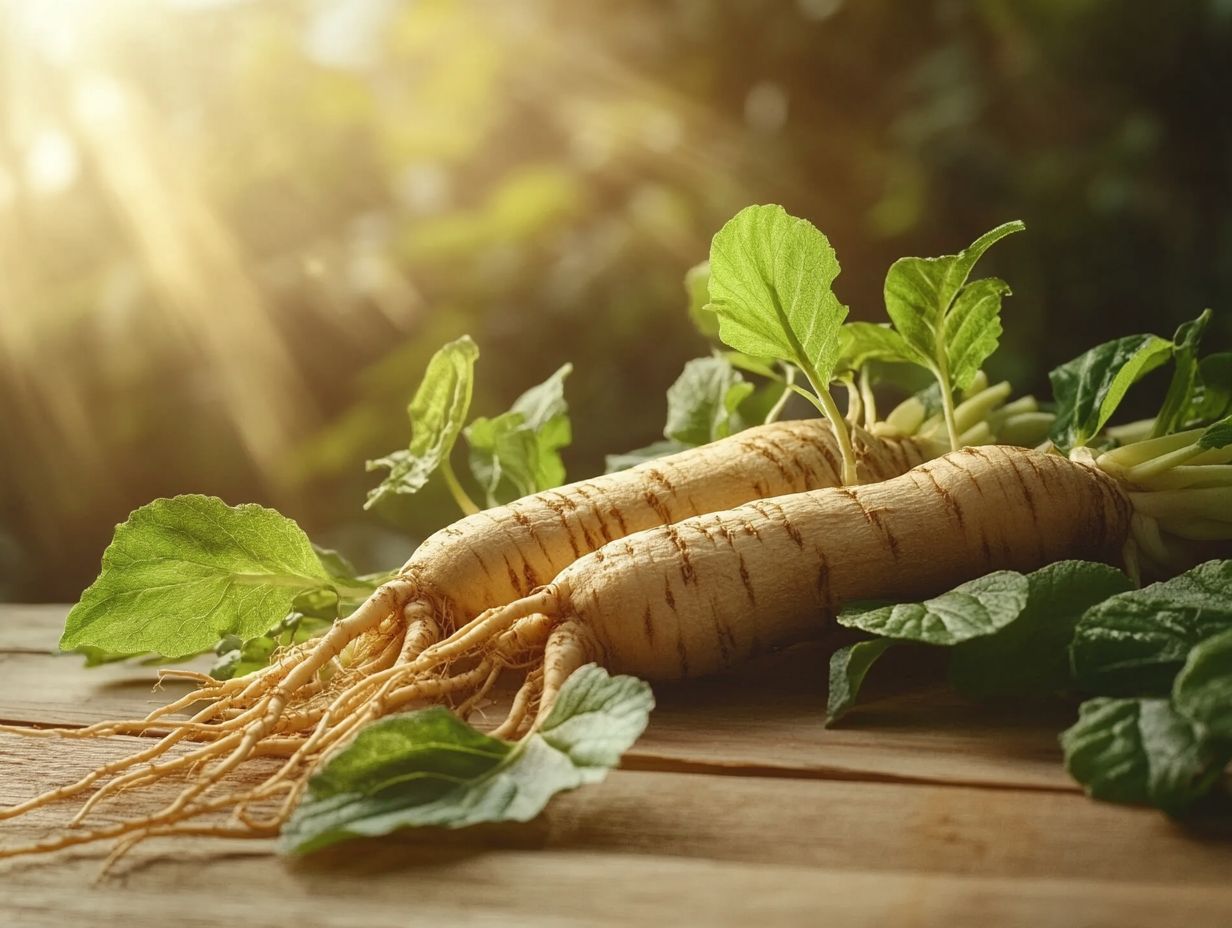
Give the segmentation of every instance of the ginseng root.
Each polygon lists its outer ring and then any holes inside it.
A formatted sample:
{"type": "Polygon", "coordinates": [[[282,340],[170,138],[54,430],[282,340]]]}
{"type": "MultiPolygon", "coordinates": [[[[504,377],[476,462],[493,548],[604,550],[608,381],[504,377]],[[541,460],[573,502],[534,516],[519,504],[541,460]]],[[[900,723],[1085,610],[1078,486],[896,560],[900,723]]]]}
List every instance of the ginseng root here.
{"type": "MultiPolygon", "coordinates": [[[[390,666],[314,696],[314,722],[290,736],[277,727],[289,691],[306,674],[307,662],[281,677],[269,702],[234,717],[242,722],[186,755],[138,766],[113,765],[94,779],[17,806],[21,811],[85,790],[107,776],[122,789],[144,785],[172,774],[184,774],[189,782],[175,801],[151,815],[117,826],[67,833],[42,845],[5,851],[3,857],[107,839],[133,840],[174,830],[198,816],[230,810],[227,833],[268,834],[288,817],[311,770],[361,725],[383,714],[422,701],[467,704],[502,668],[525,667],[525,682],[498,734],[509,737],[545,719],[562,684],[575,669],[591,661],[654,681],[686,679],[724,670],[755,654],[819,635],[846,601],[876,598],[919,598],[997,569],[1028,571],[1067,557],[1117,563],[1130,530],[1131,505],[1115,481],[1094,467],[1020,448],[984,447],[954,452],[882,483],[800,492],[686,519],[612,540],[569,564],[549,585],[481,614],[434,643],[430,619],[416,619],[419,643],[390,666]],[[254,787],[223,793],[224,776],[253,754],[289,754],[279,770],[254,787]],[[251,810],[280,796],[281,804],[261,819],[251,810]]],[[[383,615],[406,591],[390,586],[386,605],[372,608],[383,615]]],[[[197,736],[195,727],[178,740],[197,736]]]]}

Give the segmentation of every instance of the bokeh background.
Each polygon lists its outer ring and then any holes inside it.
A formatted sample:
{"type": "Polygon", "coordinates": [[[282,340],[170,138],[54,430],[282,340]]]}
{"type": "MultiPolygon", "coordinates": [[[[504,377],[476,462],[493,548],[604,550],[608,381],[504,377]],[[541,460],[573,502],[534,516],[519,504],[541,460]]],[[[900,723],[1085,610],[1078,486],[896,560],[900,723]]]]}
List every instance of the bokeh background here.
{"type": "Polygon", "coordinates": [[[628,0],[584,3],[562,0],[0,0],[0,599],[72,600],[93,577],[114,524],[152,497],[193,491],[273,505],[371,569],[401,563],[418,537],[454,515],[446,494],[434,488],[396,512],[364,513],[365,461],[406,443],[405,405],[429,355],[444,341],[468,331],[482,347],[474,412],[493,415],[568,359],[575,442],[565,456],[574,477],[600,471],[604,454],[651,442],[662,427],[665,390],[686,359],[706,351],[684,314],[683,275],[724,220],[748,202],[779,202],[828,233],[844,266],[837,288],[855,318],[882,319],[881,280],[894,257],[952,252],[995,223],[1021,217],[1029,228],[990,253],[985,265],[1015,287],[993,373],[1044,391],[1048,369],[1100,339],[1147,329],[1163,334],[1210,305],[1227,344],[1232,294],[1232,1],[1168,3],[1103,0],[628,0]]]}

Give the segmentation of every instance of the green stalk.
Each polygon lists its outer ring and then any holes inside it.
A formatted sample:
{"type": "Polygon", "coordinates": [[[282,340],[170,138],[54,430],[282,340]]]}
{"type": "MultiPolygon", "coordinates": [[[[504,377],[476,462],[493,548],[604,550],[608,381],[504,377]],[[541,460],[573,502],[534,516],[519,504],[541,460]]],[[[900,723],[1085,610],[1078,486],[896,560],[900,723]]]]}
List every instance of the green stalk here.
{"type": "Polygon", "coordinates": [[[449,460],[445,459],[440,465],[440,469],[455,503],[459,506],[464,515],[472,515],[478,513],[480,509],[469,496],[459,482],[449,460]]]}
{"type": "Polygon", "coordinates": [[[952,452],[961,448],[960,439],[960,431],[957,424],[955,409],[948,370],[948,362],[943,349],[938,354],[937,361],[933,368],[933,372],[937,379],[940,386],[940,391],[946,428],[952,452]]]}
{"type": "Polygon", "coordinates": [[[871,379],[868,367],[864,366],[859,373],[859,386],[864,406],[864,423],[866,428],[870,428],[877,420],[877,413],[875,397],[871,384],[871,379]]]}
{"type": "Polygon", "coordinates": [[[849,375],[840,379],[847,391],[848,401],[848,406],[845,420],[853,427],[859,424],[863,415],[863,401],[853,376],[849,375]]]}
{"type": "Polygon", "coordinates": [[[829,421],[838,441],[842,460],[842,480],[844,485],[855,485],[858,481],[854,451],[845,420],[829,392],[817,388],[815,372],[809,367],[801,367],[813,390],[809,391],[793,384],[792,389],[810,401],[829,421]]]}
{"type": "Polygon", "coordinates": [[[784,390],[778,399],[768,412],[764,422],[768,424],[776,421],[781,414],[792,391],[796,370],[795,366],[784,364],[784,390]]]}

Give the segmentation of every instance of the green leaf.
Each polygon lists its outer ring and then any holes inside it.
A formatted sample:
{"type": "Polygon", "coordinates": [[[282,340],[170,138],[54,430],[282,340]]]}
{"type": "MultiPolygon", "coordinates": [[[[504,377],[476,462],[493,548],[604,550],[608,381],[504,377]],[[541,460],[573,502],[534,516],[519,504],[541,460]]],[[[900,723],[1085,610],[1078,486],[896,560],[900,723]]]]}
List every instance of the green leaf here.
{"type": "Polygon", "coordinates": [[[367,462],[369,472],[385,467],[390,471],[381,484],[369,493],[364,508],[370,508],[388,496],[412,494],[423,488],[432,474],[448,457],[464,424],[472,397],[474,364],[478,356],[478,348],[468,335],[444,345],[430,360],[423,378],[408,408],[412,431],[409,447],[395,451],[386,457],[367,462]]]}
{"type": "Polygon", "coordinates": [[[1174,683],[1172,701],[1177,711],[1204,728],[1211,736],[1232,741],[1232,629],[1198,643],[1190,652],[1174,683]]]}
{"type": "Polygon", "coordinates": [[[297,597],[307,591],[331,585],[331,579],[298,525],[274,511],[252,504],[230,507],[213,496],[186,495],[152,502],[134,511],[118,529],[103,556],[101,573],[69,614],[60,646],[66,650],[87,646],[124,654],[155,652],[173,658],[206,651],[229,633],[246,639],[263,634],[288,613],[297,597]]]}
{"type": "Polygon", "coordinates": [[[833,726],[855,705],[860,687],[871,666],[895,641],[888,638],[878,638],[855,643],[839,649],[832,654],[830,660],[826,727],[833,726]]]}
{"type": "Polygon", "coordinates": [[[973,281],[961,290],[955,300],[946,322],[946,340],[950,379],[954,389],[965,390],[970,386],[985,362],[996,350],[1002,330],[1000,318],[1002,298],[1011,294],[1010,286],[996,277],[973,281]]]}
{"type": "Polygon", "coordinates": [[[960,585],[951,591],[920,603],[902,603],[868,610],[846,609],[837,618],[839,624],[886,637],[937,645],[951,645],[974,638],[992,634],[1011,622],[1021,613],[1028,600],[1029,582],[1024,575],[1011,571],[999,571],[960,585]]]}
{"type": "Polygon", "coordinates": [[[656,442],[644,447],[620,454],[606,455],[605,460],[605,473],[611,473],[633,467],[643,463],[685,450],[692,446],[669,440],[656,442]]]}
{"type": "Polygon", "coordinates": [[[754,389],[728,361],[720,356],[688,361],[681,374],[667,391],[667,418],[664,434],[667,439],[691,446],[701,445],[726,436],[743,427],[736,412],[740,404],[754,389]]]}
{"type": "Polygon", "coordinates": [[[1123,699],[1099,698],[1082,703],[1078,721],[1060,736],[1067,770],[1093,798],[1116,802],[1154,805],[1176,814],[1210,790],[1228,759],[1227,752],[1205,739],[1199,727],[1174,711],[1164,699],[1123,699]]]}
{"type": "Polygon", "coordinates": [[[572,441],[572,433],[564,393],[564,380],[573,368],[567,363],[541,384],[528,390],[516,400],[509,411],[497,417],[476,419],[463,431],[470,449],[469,459],[472,472],[485,491],[489,506],[499,505],[529,494],[559,486],[565,482],[565,468],[559,452],[572,441]]]}
{"type": "Polygon", "coordinates": [[[1209,426],[1200,437],[1197,443],[1200,448],[1209,449],[1215,449],[1224,447],[1232,443],[1232,415],[1209,426]]]}
{"type": "Polygon", "coordinates": [[[1207,309],[1194,320],[1182,324],[1173,336],[1173,357],[1175,366],[1171,382],[1160,411],[1157,416],[1153,433],[1155,437],[1166,435],[1183,428],[1189,420],[1187,414],[1192,405],[1194,391],[1198,383],[1198,366],[1197,353],[1200,341],[1212,315],[1211,310],[1207,309]]]}
{"type": "Polygon", "coordinates": [[[309,792],[283,830],[281,846],[286,853],[306,853],[351,837],[383,835],[402,828],[428,826],[458,828],[485,822],[531,820],[555,793],[602,780],[644,730],[654,701],[648,685],[630,676],[610,676],[596,665],[587,665],[569,676],[543,726],[514,745],[481,734],[440,707],[387,718],[363,728],[352,744],[336,755],[310,781],[309,792]]]}
{"type": "Polygon", "coordinates": [[[1188,413],[1185,417],[1186,422],[1207,422],[1225,417],[1232,414],[1232,351],[1210,355],[1204,358],[1198,364],[1197,380],[1188,413]]]}
{"type": "Polygon", "coordinates": [[[840,327],[840,368],[858,370],[870,361],[914,361],[915,357],[899,333],[887,325],[864,322],[850,322],[840,327]]]}
{"type": "Polygon", "coordinates": [[[1206,562],[1170,580],[1114,596],[1086,612],[1078,624],[1070,651],[1076,681],[1091,692],[1136,695],[1164,695],[1169,691],[1174,677],[1195,645],[1232,627],[1232,560],[1206,562]]]}
{"type": "Polygon", "coordinates": [[[964,376],[973,363],[972,377],[987,356],[978,357],[981,351],[991,352],[996,346],[1000,331],[999,322],[994,333],[985,334],[978,331],[981,319],[986,325],[989,312],[999,313],[1000,297],[1009,291],[1003,282],[966,284],[978,259],[997,241],[1026,227],[1021,221],[1014,221],[999,226],[981,236],[970,246],[957,254],[931,258],[901,258],[888,271],[884,287],[884,296],[888,314],[918,363],[932,368],[943,351],[949,356],[956,348],[961,352],[964,376]],[[963,288],[971,289],[971,294],[959,300],[963,288]]]}
{"type": "Polygon", "coordinates": [[[710,256],[711,275],[709,285],[711,307],[719,316],[719,338],[732,348],[757,358],[786,360],[802,368],[819,390],[828,385],[839,357],[839,328],[848,311],[830,289],[839,271],[839,264],[826,237],[807,221],[790,216],[781,206],[769,205],[745,207],[713,237],[710,256]]]}
{"type": "Polygon", "coordinates": [[[1101,344],[1053,370],[1049,375],[1056,405],[1056,419],[1051,436],[1054,443],[1064,451],[1085,445],[1101,430],[1115,412],[1130,387],[1148,373],[1166,362],[1171,353],[1172,343],[1153,335],[1134,335],[1101,344]]]}
{"type": "Polygon", "coordinates": [[[709,290],[710,270],[710,263],[707,259],[692,267],[686,274],[684,281],[688,302],[688,313],[695,327],[700,334],[709,339],[718,338],[719,329],[718,316],[707,306],[710,302],[709,290]]]}
{"type": "Polygon", "coordinates": [[[1054,563],[1028,575],[1028,599],[1022,611],[1014,620],[994,634],[965,642],[954,647],[949,674],[958,692],[970,699],[1043,698],[1066,688],[1070,682],[1069,647],[1077,622],[1088,608],[1132,587],[1125,573],[1103,564],[1073,560],[1054,563]]]}

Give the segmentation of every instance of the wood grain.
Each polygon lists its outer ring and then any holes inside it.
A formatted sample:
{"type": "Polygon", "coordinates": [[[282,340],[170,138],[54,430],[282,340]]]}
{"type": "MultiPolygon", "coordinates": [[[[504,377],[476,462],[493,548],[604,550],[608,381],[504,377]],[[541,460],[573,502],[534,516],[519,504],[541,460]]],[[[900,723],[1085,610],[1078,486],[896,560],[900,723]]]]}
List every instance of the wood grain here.
{"type": "MultiPolygon", "coordinates": [[[[484,925],[746,924],[941,925],[1223,926],[1232,910],[1232,845],[1225,836],[1189,834],[1158,813],[1091,802],[1065,780],[1054,738],[1068,710],[992,711],[966,706],[946,694],[934,668],[909,656],[885,665],[882,679],[843,729],[822,728],[824,648],[796,648],[732,678],[661,691],[651,730],[606,782],[556,798],[542,817],[523,826],[493,826],[457,832],[415,832],[338,847],[300,862],[276,857],[269,842],[158,840],[135,849],[105,881],[93,886],[101,849],[0,864],[0,924],[23,928],[77,923],[128,928],[230,925],[387,926],[415,924],[484,925]]],[[[109,715],[135,715],[149,706],[150,668],[114,666],[84,672],[76,659],[50,656],[64,612],[62,606],[0,609],[0,717],[28,722],[81,724],[109,715]]],[[[144,739],[86,741],[0,736],[0,805],[11,804],[123,754],[144,739]]],[[[37,840],[61,825],[75,807],[66,803],[0,824],[0,847],[37,840]]],[[[99,814],[134,816],[173,794],[126,793],[99,814]]]]}

